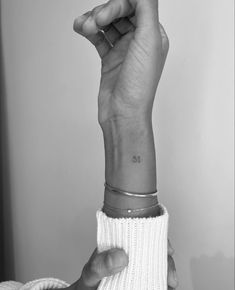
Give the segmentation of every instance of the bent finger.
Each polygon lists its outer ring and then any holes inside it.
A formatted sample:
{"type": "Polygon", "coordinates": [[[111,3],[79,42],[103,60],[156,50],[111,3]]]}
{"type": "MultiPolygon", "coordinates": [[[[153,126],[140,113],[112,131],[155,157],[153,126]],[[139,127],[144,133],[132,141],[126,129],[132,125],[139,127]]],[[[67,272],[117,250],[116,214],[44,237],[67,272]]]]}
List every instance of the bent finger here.
{"type": "Polygon", "coordinates": [[[104,33],[100,31],[96,31],[98,32],[94,34],[90,34],[85,30],[84,29],[84,25],[90,17],[91,13],[92,12],[89,12],[75,19],[73,27],[75,32],[76,32],[83,36],[91,42],[96,48],[96,49],[102,59],[107,53],[108,53],[111,48],[111,46],[107,39],[105,37],[104,33]]]}
{"type": "Polygon", "coordinates": [[[114,0],[110,0],[109,2],[105,4],[99,12],[95,15],[95,19],[98,26],[105,26],[110,24],[114,21],[119,18],[124,17],[132,13],[133,11],[133,9],[129,3],[129,1],[123,0],[118,1],[114,0]]]}

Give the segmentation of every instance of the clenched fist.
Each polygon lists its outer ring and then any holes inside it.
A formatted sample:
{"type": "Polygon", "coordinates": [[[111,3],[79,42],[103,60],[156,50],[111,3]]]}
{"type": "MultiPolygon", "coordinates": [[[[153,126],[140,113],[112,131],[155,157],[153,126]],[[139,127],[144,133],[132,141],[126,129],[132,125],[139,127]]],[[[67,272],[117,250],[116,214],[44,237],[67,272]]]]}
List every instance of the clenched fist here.
{"type": "Polygon", "coordinates": [[[152,106],[157,88],[168,52],[169,44],[168,38],[162,26],[159,22],[158,11],[158,0],[111,0],[105,4],[99,6],[79,17],[74,22],[74,30],[78,33],[86,37],[96,48],[102,60],[102,70],[98,102],[99,123],[104,130],[107,121],[132,119],[145,120],[151,119],[152,106]]]}

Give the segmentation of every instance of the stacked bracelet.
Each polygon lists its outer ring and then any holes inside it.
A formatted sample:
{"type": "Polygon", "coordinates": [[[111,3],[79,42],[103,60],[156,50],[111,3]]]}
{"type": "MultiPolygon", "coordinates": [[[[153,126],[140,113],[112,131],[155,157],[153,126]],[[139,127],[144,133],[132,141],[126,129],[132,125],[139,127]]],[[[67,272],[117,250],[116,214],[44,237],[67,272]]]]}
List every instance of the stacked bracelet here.
{"type": "Polygon", "coordinates": [[[105,182],[104,186],[109,190],[116,193],[126,195],[131,197],[146,198],[153,197],[157,197],[157,190],[153,191],[155,192],[145,193],[143,194],[124,191],[111,186],[106,183],[108,182],[105,182]]]}
{"type": "Polygon", "coordinates": [[[106,203],[104,201],[104,209],[107,209],[113,212],[119,213],[121,212],[130,214],[134,213],[138,213],[151,210],[157,207],[158,205],[159,207],[159,203],[157,203],[152,206],[144,208],[130,209],[123,209],[112,207],[106,203]]]}
{"type": "Polygon", "coordinates": [[[132,192],[124,191],[109,185],[109,184],[105,183],[105,199],[103,209],[104,212],[106,212],[121,216],[138,216],[151,215],[156,212],[159,205],[157,195],[157,190],[153,192],[142,194],[132,192]],[[137,207],[132,207],[133,203],[135,203],[137,207]],[[120,206],[116,206],[117,203],[120,206]]]}

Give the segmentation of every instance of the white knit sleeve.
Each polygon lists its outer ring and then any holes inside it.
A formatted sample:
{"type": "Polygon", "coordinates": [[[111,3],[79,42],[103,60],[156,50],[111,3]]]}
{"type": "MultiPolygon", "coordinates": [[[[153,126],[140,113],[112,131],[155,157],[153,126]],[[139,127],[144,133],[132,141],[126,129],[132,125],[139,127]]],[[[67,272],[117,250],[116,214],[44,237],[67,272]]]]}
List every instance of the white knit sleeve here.
{"type": "Polygon", "coordinates": [[[0,285],[0,290],[18,290],[23,284],[19,282],[13,281],[3,281],[5,282],[1,282],[0,285]]]}
{"type": "Polygon", "coordinates": [[[166,208],[162,205],[161,205],[163,212],[161,216],[146,218],[112,218],[108,217],[101,211],[97,211],[97,222],[98,226],[97,235],[97,241],[98,251],[103,251],[115,247],[124,249],[129,258],[129,264],[123,271],[113,276],[104,278],[101,282],[98,289],[101,290],[167,290],[167,246],[168,224],[169,215],[166,208]]]}
{"type": "Polygon", "coordinates": [[[41,278],[43,279],[39,279],[31,281],[25,284],[13,281],[8,281],[0,283],[0,290],[38,290],[55,289],[64,288],[69,286],[69,284],[68,283],[58,279],[52,278],[41,278]]]}

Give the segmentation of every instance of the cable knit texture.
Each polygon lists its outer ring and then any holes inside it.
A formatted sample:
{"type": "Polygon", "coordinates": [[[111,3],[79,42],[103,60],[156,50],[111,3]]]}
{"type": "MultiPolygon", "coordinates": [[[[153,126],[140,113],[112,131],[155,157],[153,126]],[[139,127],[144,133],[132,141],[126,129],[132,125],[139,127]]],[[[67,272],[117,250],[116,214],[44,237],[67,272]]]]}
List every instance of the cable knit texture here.
{"type": "Polygon", "coordinates": [[[165,207],[161,205],[163,211],[163,215],[151,218],[119,218],[115,219],[107,217],[102,211],[97,211],[97,220],[98,224],[97,241],[99,251],[103,251],[114,247],[123,248],[129,256],[129,264],[122,272],[111,277],[107,277],[102,280],[99,286],[98,290],[167,290],[167,246],[168,224],[169,215],[165,207]]]}
{"type": "Polygon", "coordinates": [[[3,290],[19,290],[19,288],[23,286],[23,284],[19,282],[13,281],[8,281],[0,283],[0,289],[3,290]]]}
{"type": "Polygon", "coordinates": [[[39,279],[31,281],[25,284],[13,281],[9,281],[0,283],[0,290],[38,290],[55,289],[64,288],[69,286],[69,284],[61,280],[52,278],[41,278],[43,279],[39,279]]]}

